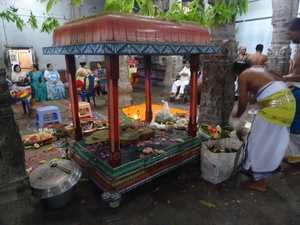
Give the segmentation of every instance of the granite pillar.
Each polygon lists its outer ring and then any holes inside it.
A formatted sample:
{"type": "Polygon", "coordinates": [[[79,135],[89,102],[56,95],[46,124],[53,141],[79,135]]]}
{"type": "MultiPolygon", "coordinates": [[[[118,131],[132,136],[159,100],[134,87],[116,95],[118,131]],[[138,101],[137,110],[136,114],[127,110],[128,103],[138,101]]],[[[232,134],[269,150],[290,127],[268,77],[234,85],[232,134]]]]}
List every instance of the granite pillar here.
{"type": "Polygon", "coordinates": [[[204,57],[203,82],[200,106],[201,111],[198,123],[205,123],[214,126],[219,125],[223,126],[228,124],[229,117],[234,104],[234,83],[235,79],[232,73],[232,65],[236,56],[238,42],[235,41],[235,24],[234,21],[223,25],[219,25],[211,31],[211,44],[220,47],[220,53],[216,54],[206,54],[204,57]]]}
{"type": "Polygon", "coordinates": [[[118,83],[119,99],[119,108],[129,107],[133,105],[133,100],[130,94],[131,92],[132,94],[132,87],[129,81],[128,59],[128,56],[126,55],[122,55],[120,56],[119,57],[119,79],[118,83]]]}
{"type": "Polygon", "coordinates": [[[32,219],[33,219],[34,209],[30,202],[29,198],[31,193],[30,188],[29,178],[26,173],[25,166],[24,149],[18,127],[14,119],[14,115],[11,106],[11,97],[8,91],[8,86],[5,79],[6,71],[4,68],[0,68],[0,146],[0,224],[33,224],[32,219]]]}
{"type": "Polygon", "coordinates": [[[289,68],[289,62],[291,53],[290,42],[287,37],[288,28],[288,24],[292,19],[297,17],[298,6],[299,4],[299,0],[283,0],[279,1],[275,0],[272,0],[273,13],[272,18],[273,31],[272,34],[272,42],[267,54],[268,59],[266,65],[266,69],[274,70],[276,72],[281,75],[285,75],[288,74],[289,68]]]}
{"type": "Polygon", "coordinates": [[[183,58],[182,56],[178,56],[174,55],[172,56],[167,56],[166,59],[166,65],[165,76],[163,82],[164,87],[165,87],[163,92],[166,94],[171,94],[171,90],[173,82],[175,81],[177,76],[178,76],[180,71],[182,70],[184,66],[183,62],[183,58]]]}

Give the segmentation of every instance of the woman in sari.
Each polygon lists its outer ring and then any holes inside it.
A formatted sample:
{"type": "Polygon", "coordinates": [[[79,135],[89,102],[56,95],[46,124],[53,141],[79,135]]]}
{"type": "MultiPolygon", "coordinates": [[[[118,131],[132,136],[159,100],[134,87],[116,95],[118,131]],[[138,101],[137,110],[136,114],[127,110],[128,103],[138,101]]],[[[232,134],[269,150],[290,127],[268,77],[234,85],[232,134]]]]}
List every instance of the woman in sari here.
{"type": "MultiPolygon", "coordinates": [[[[80,63],[81,67],[77,69],[76,74],[76,81],[77,89],[80,90],[84,89],[84,79],[87,75],[92,74],[91,70],[89,70],[86,62],[82,62],[80,63]]],[[[88,78],[86,81],[86,85],[88,88],[89,81],[88,83],[88,78]]]]}
{"type": "Polygon", "coordinates": [[[48,100],[61,99],[65,98],[65,89],[64,85],[61,80],[58,71],[53,69],[53,65],[49,63],[48,65],[47,63],[47,70],[45,70],[44,75],[44,77],[46,81],[47,94],[47,98],[48,100]]]}
{"type": "MultiPolygon", "coordinates": [[[[11,74],[11,80],[14,85],[13,86],[12,90],[15,91],[20,92],[24,90],[25,89],[31,88],[29,83],[30,81],[27,77],[26,73],[21,71],[21,68],[19,64],[15,64],[13,68],[13,72],[11,74]]],[[[27,97],[28,101],[30,100],[32,96],[30,95],[27,97]]]]}
{"type": "MultiPolygon", "coordinates": [[[[80,63],[81,67],[77,69],[76,74],[76,80],[77,90],[80,91],[83,89],[89,89],[89,79],[86,79],[86,87],[84,87],[84,78],[89,75],[95,76],[94,75],[91,70],[89,70],[86,62],[82,62],[80,63]]],[[[97,86],[98,88],[98,82],[97,84],[98,78],[95,78],[94,81],[94,93],[95,91],[97,86]]]]}
{"type": "Polygon", "coordinates": [[[37,64],[33,64],[32,66],[31,64],[31,70],[28,74],[28,78],[29,76],[31,81],[30,84],[31,88],[33,92],[33,98],[37,101],[45,101],[47,97],[47,93],[44,76],[43,75],[41,71],[39,71],[38,66],[37,64]]]}
{"type": "Polygon", "coordinates": [[[97,68],[94,72],[94,74],[98,79],[98,84],[99,86],[98,91],[98,95],[104,95],[106,94],[105,89],[107,82],[106,75],[106,71],[102,66],[101,62],[98,62],[97,64],[97,68]]]}

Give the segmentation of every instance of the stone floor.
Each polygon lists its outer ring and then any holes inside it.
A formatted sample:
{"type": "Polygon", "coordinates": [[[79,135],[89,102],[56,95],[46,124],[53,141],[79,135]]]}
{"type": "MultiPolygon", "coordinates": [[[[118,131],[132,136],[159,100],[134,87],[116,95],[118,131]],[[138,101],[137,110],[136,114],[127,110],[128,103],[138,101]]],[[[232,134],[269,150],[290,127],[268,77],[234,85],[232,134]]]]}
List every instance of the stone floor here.
{"type": "MultiPolygon", "coordinates": [[[[47,209],[40,200],[32,198],[32,202],[36,210],[36,224],[59,225],[91,225],[95,224],[114,225],[197,225],[201,224],[226,225],[243,224],[247,225],[262,224],[280,224],[284,225],[293,224],[300,224],[300,176],[287,176],[280,172],[276,172],[266,179],[268,186],[267,191],[263,193],[244,188],[240,184],[242,180],[249,179],[245,175],[239,174],[220,184],[214,185],[202,179],[198,159],[183,166],[152,181],[122,195],[122,200],[118,212],[111,210],[107,202],[103,202],[101,198],[102,191],[84,174],[76,186],[75,196],[71,203],[64,207],[57,209],[47,209]],[[206,205],[209,203],[214,205],[211,207],[206,205]]],[[[158,104],[167,99],[160,87],[154,87],[153,92],[152,104],[158,104]]],[[[134,106],[145,102],[143,88],[136,88],[132,94],[134,106]]],[[[26,125],[35,121],[34,116],[16,120],[22,134],[27,134],[26,125]]],[[[95,106],[91,109],[107,117],[106,106],[95,106]]],[[[253,117],[247,114],[247,120],[251,122],[253,117]]],[[[282,168],[288,166],[285,162],[281,164],[282,168]]],[[[35,150],[25,150],[25,153],[29,153],[35,150]]],[[[251,104],[248,109],[252,108],[251,104]]]]}

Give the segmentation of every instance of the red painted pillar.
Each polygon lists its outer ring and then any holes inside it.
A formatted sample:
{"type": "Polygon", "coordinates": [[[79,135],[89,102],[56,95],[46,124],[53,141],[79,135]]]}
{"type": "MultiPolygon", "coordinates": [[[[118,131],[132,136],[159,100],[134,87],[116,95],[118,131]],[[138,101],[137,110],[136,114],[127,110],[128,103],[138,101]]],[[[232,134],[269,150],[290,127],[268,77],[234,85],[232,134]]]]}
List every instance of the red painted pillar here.
{"type": "Polygon", "coordinates": [[[109,143],[110,147],[109,152],[109,165],[113,168],[117,167],[121,165],[121,158],[120,143],[119,136],[120,138],[119,129],[119,95],[118,90],[119,68],[119,55],[105,55],[106,75],[107,81],[107,101],[108,113],[109,135],[109,143]]]}
{"type": "Polygon", "coordinates": [[[144,61],[145,79],[145,84],[144,82],[145,87],[145,91],[146,107],[146,111],[145,113],[147,122],[151,122],[152,118],[152,91],[151,72],[151,55],[144,55],[144,61]]]}
{"type": "Polygon", "coordinates": [[[188,135],[193,137],[196,136],[197,130],[197,120],[196,122],[197,114],[197,88],[198,90],[197,81],[197,74],[199,70],[199,55],[197,54],[191,54],[190,57],[190,68],[191,72],[190,85],[190,114],[188,128],[188,135]]]}
{"type": "Polygon", "coordinates": [[[66,67],[67,72],[68,76],[69,88],[70,102],[71,104],[72,118],[74,130],[73,131],[74,139],[77,141],[82,140],[82,131],[80,125],[80,119],[78,109],[78,98],[75,73],[76,75],[76,68],[74,55],[65,55],[66,67]]]}

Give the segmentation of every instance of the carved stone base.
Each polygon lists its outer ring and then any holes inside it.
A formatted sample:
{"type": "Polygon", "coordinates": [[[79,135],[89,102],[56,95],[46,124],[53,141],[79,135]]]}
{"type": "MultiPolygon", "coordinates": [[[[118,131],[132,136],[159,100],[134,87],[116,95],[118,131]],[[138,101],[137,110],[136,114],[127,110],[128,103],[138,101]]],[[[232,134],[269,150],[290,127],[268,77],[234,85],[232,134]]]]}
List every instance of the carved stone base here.
{"type": "Polygon", "coordinates": [[[216,45],[220,46],[220,50],[221,50],[219,54],[213,54],[205,55],[204,67],[203,74],[203,82],[200,106],[201,110],[201,113],[199,117],[199,123],[206,123],[212,126],[220,125],[221,126],[228,124],[229,117],[233,107],[234,103],[234,82],[235,78],[231,71],[232,65],[237,47],[237,43],[233,40],[229,40],[225,41],[216,41],[216,45]]]}
{"type": "Polygon", "coordinates": [[[124,108],[129,107],[133,105],[133,100],[130,95],[131,94],[119,94],[119,108],[124,108]]]}
{"type": "Polygon", "coordinates": [[[120,56],[119,57],[119,79],[118,83],[119,99],[119,108],[129,107],[132,106],[133,102],[133,100],[130,94],[132,93],[132,87],[130,83],[129,84],[128,62],[128,58],[126,55],[122,56],[124,55],[120,56]]]}
{"type": "Polygon", "coordinates": [[[28,177],[19,178],[19,180],[5,184],[6,185],[0,185],[0,212],[6,212],[4,213],[0,213],[0,224],[33,224],[35,213],[34,209],[29,199],[30,190],[29,187],[30,187],[28,177]]]}
{"type": "Polygon", "coordinates": [[[119,82],[119,108],[129,107],[133,105],[133,100],[130,94],[131,94],[132,90],[132,86],[128,83],[123,83],[122,86],[119,82]]]}

